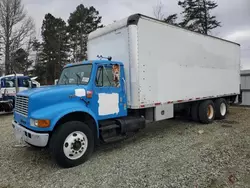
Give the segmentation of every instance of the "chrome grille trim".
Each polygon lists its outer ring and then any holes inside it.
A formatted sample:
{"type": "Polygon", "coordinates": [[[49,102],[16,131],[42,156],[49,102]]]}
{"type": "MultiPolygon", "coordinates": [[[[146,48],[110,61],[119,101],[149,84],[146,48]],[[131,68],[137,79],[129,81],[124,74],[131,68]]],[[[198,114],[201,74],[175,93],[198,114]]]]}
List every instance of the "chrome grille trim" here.
{"type": "Polygon", "coordinates": [[[29,98],[25,96],[22,96],[18,95],[17,97],[16,95],[15,106],[15,111],[20,114],[26,117],[28,116],[28,106],[29,98]]]}

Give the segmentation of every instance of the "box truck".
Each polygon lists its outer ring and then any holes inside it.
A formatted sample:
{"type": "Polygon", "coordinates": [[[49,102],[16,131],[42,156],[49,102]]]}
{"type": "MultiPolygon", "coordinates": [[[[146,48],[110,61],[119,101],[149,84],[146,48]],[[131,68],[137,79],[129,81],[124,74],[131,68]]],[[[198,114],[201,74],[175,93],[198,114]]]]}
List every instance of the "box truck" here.
{"type": "Polygon", "coordinates": [[[65,66],[56,85],[44,87],[23,91],[17,95],[14,119],[12,123],[16,137],[23,140],[31,145],[39,147],[49,147],[53,157],[58,164],[63,167],[70,167],[78,165],[84,162],[90,157],[95,145],[104,142],[110,142],[125,138],[129,132],[135,132],[144,128],[147,123],[173,118],[177,112],[184,111],[195,121],[207,124],[212,123],[214,119],[222,119],[226,117],[229,104],[233,103],[240,90],[240,46],[235,43],[218,38],[197,33],[139,14],[135,14],[90,33],[88,37],[88,60],[82,62],[70,64],[65,66]]]}

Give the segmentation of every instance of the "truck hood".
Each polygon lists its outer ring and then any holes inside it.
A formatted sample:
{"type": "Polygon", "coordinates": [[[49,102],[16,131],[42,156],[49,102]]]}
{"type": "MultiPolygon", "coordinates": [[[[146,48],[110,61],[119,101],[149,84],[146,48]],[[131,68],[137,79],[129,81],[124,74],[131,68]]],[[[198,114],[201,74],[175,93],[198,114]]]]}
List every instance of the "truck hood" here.
{"type": "MultiPolygon", "coordinates": [[[[46,107],[50,105],[53,105],[64,102],[68,102],[71,100],[79,100],[79,97],[69,97],[77,95],[77,94],[80,89],[80,93],[86,93],[86,86],[70,85],[56,85],[54,86],[46,86],[38,88],[35,88],[19,92],[18,95],[25,96],[29,97],[29,111],[32,111],[46,107]]],[[[83,97],[85,96],[80,96],[83,97]]]]}
{"type": "Polygon", "coordinates": [[[87,88],[83,86],[71,85],[57,85],[53,86],[45,86],[37,88],[30,89],[23,91],[19,92],[18,95],[26,96],[30,97],[38,95],[42,97],[44,95],[57,95],[61,93],[62,91],[64,94],[69,93],[74,94],[76,88],[77,89],[85,89],[87,88]]]}

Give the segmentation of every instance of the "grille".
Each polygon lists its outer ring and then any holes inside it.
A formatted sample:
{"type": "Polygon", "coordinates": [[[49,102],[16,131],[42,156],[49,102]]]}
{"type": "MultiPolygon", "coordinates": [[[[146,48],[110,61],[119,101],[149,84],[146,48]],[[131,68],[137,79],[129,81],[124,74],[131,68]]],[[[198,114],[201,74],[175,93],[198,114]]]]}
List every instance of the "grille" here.
{"type": "Polygon", "coordinates": [[[28,104],[29,98],[25,96],[17,96],[16,98],[15,107],[15,111],[18,113],[27,117],[28,113],[28,104]]]}

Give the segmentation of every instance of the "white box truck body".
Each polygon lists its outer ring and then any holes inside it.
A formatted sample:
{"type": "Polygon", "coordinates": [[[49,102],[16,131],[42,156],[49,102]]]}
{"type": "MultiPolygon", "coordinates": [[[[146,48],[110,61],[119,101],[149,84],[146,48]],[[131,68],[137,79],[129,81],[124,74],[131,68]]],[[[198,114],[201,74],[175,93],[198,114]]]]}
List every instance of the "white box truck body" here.
{"type": "Polygon", "coordinates": [[[133,109],[151,107],[160,104],[180,103],[190,101],[199,100],[205,98],[215,98],[221,96],[239,95],[240,87],[240,46],[235,43],[221,39],[204,35],[175,26],[138,14],[129,17],[93,32],[89,35],[88,42],[88,59],[95,59],[98,54],[106,56],[112,56],[112,60],[116,61],[120,61],[124,63],[127,82],[127,88],[128,106],[133,109]]]}

